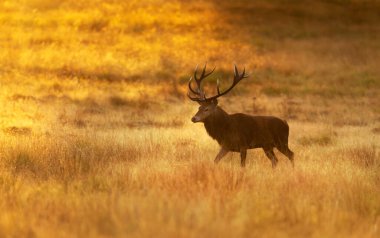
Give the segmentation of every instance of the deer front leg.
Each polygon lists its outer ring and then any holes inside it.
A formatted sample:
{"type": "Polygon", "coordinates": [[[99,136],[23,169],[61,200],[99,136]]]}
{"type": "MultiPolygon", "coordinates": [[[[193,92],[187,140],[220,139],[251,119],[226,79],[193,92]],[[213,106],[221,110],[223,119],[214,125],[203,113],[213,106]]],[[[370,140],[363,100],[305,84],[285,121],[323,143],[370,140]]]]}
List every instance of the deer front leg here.
{"type": "Polygon", "coordinates": [[[278,160],[273,151],[273,148],[265,148],[264,151],[267,157],[271,160],[272,164],[272,168],[275,168],[277,164],[278,160]]]}
{"type": "Polygon", "coordinates": [[[222,147],[221,148],[214,161],[215,164],[217,164],[229,151],[226,149],[222,147]]]}
{"type": "Polygon", "coordinates": [[[242,149],[240,150],[241,162],[241,166],[244,167],[245,167],[245,165],[247,150],[246,149],[242,149]]]}

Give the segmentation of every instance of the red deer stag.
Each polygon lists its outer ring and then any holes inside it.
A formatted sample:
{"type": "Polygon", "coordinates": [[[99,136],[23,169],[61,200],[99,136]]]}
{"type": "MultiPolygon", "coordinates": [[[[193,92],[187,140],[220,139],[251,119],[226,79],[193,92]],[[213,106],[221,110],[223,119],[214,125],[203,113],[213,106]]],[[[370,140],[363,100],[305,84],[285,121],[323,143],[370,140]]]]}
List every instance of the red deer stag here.
{"type": "Polygon", "coordinates": [[[206,74],[206,65],[205,65],[199,78],[197,76],[198,65],[195,71],[194,76],[190,78],[188,86],[189,89],[188,96],[192,101],[197,101],[200,105],[199,110],[191,120],[195,123],[198,122],[203,122],[206,130],[209,135],[218,142],[221,148],[214,161],[216,164],[229,152],[240,152],[241,160],[241,166],[245,168],[246,155],[248,149],[261,148],[263,149],[267,157],[271,160],[273,169],[278,161],[272,149],[276,148],[282,153],[288,157],[294,168],[293,153],[288,147],[288,143],[289,127],[286,121],[272,116],[253,116],[241,113],[231,114],[226,113],[218,104],[217,98],[226,94],[230,91],[244,78],[248,77],[245,73],[245,68],[241,74],[239,74],[237,67],[234,67],[234,77],[232,85],[225,91],[221,93],[219,87],[219,80],[217,84],[217,95],[211,97],[207,97],[201,87],[202,80],[214,72],[215,68],[210,72],[206,74]],[[193,78],[197,88],[193,90],[192,83],[193,78]]]}

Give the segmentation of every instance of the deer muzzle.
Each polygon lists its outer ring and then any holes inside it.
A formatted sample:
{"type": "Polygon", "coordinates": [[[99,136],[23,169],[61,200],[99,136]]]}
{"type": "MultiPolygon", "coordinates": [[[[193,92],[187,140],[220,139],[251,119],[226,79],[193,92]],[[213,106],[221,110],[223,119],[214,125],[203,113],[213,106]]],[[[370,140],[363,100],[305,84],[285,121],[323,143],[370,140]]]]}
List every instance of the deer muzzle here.
{"type": "Polygon", "coordinates": [[[193,123],[200,122],[200,121],[199,117],[195,116],[191,118],[191,120],[193,123]]]}

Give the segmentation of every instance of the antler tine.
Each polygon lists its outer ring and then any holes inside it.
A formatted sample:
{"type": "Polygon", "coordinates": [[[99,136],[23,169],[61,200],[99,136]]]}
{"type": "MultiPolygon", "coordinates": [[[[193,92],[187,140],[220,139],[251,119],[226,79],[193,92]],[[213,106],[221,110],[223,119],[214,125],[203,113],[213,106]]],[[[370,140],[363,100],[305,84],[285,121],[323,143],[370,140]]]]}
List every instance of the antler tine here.
{"type": "Polygon", "coordinates": [[[194,72],[194,77],[195,81],[198,81],[197,74],[198,68],[198,64],[197,64],[195,69],[194,72]]]}
{"type": "Polygon", "coordinates": [[[204,75],[204,79],[205,78],[212,74],[216,68],[215,66],[210,72],[204,75]]]}
{"type": "Polygon", "coordinates": [[[188,95],[191,100],[198,101],[203,101],[207,100],[204,92],[201,88],[201,84],[204,78],[205,78],[214,72],[215,68],[211,71],[207,73],[206,74],[207,63],[208,62],[206,62],[202,70],[201,74],[199,78],[197,77],[198,69],[198,65],[196,66],[193,77],[192,76],[189,80],[188,87],[190,92],[198,96],[200,98],[192,98],[188,92],[188,95]],[[197,89],[193,89],[191,85],[191,82],[194,77],[194,79],[197,85],[197,89]]]}
{"type": "Polygon", "coordinates": [[[249,75],[246,75],[245,72],[245,68],[244,66],[243,72],[241,76],[243,78],[248,78],[249,75]]]}
{"type": "Polygon", "coordinates": [[[245,74],[245,68],[244,66],[242,74],[239,74],[238,70],[235,64],[234,67],[234,80],[236,79],[240,80],[244,78],[246,78],[249,76],[245,74]]]}
{"type": "Polygon", "coordinates": [[[191,86],[191,82],[193,78],[191,76],[188,83],[188,87],[191,92],[197,95],[199,95],[199,92],[195,91],[191,86]]]}
{"type": "Polygon", "coordinates": [[[237,78],[235,77],[239,76],[238,70],[236,66],[236,63],[234,66],[234,77],[237,78]]]}
{"type": "Polygon", "coordinates": [[[244,78],[246,78],[249,76],[245,74],[245,66],[242,73],[240,75],[237,68],[235,64],[234,69],[234,83],[237,83],[244,78]]]}
{"type": "Polygon", "coordinates": [[[205,77],[205,73],[207,65],[207,62],[205,62],[204,68],[203,68],[201,76],[201,79],[205,77]]]}
{"type": "Polygon", "coordinates": [[[201,83],[203,78],[203,73],[205,69],[204,68],[201,76],[199,79],[197,78],[198,64],[197,65],[194,72],[194,78],[196,82],[197,85],[197,89],[198,93],[195,93],[199,95],[202,93],[201,87],[201,83]]]}
{"type": "Polygon", "coordinates": [[[202,71],[201,78],[202,79],[203,79],[212,74],[214,71],[216,67],[213,68],[210,72],[206,74],[207,62],[206,62],[202,71]]]}
{"type": "Polygon", "coordinates": [[[220,82],[218,78],[217,80],[217,93],[220,94],[220,90],[219,85],[220,87],[220,82]]]}
{"type": "MultiPolygon", "coordinates": [[[[196,91],[192,89],[190,90],[197,95],[201,96],[199,97],[204,97],[204,93],[203,95],[201,88],[201,84],[203,76],[203,72],[200,78],[198,80],[197,75],[197,73],[199,64],[197,64],[197,65],[194,72],[194,78],[197,85],[197,87],[196,91]]],[[[192,83],[189,83],[189,87],[191,87],[190,84],[192,83]]]]}

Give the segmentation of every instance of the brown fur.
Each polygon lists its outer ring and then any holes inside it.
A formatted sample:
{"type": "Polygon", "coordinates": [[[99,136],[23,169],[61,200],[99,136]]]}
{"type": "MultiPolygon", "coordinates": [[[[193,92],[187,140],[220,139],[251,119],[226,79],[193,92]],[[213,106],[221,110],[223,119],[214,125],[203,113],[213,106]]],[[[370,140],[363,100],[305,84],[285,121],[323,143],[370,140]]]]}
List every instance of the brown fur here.
{"type": "Polygon", "coordinates": [[[219,83],[217,85],[217,95],[207,98],[201,87],[202,81],[213,72],[215,68],[210,72],[206,74],[206,63],[200,77],[197,77],[197,67],[192,78],[190,78],[188,85],[189,90],[188,97],[193,101],[197,101],[200,105],[199,110],[192,119],[194,123],[199,122],[203,122],[205,126],[207,133],[220,144],[221,149],[215,159],[216,164],[229,152],[240,152],[241,158],[241,164],[244,168],[246,159],[247,149],[262,148],[267,156],[271,161],[274,168],[278,161],[272,149],[276,148],[281,152],[288,157],[294,167],[293,157],[293,153],[288,147],[289,126],[287,122],[276,117],[270,116],[252,116],[240,113],[232,114],[226,113],[223,109],[218,106],[217,98],[226,94],[231,90],[243,79],[248,77],[245,73],[245,67],[241,75],[238,70],[235,64],[234,69],[234,77],[232,85],[224,92],[220,92],[219,83]],[[193,90],[191,83],[193,78],[196,82],[197,88],[193,90]],[[192,93],[195,97],[191,96],[192,93]]]}
{"type": "MultiPolygon", "coordinates": [[[[273,148],[277,148],[281,152],[286,155],[293,164],[293,152],[288,147],[289,126],[286,121],[272,116],[253,116],[241,113],[231,114],[226,113],[223,109],[218,106],[216,106],[215,110],[203,120],[206,131],[209,135],[218,142],[226,154],[228,152],[240,152],[242,157],[241,159],[242,166],[245,166],[245,157],[247,149],[262,148],[268,157],[272,162],[272,166],[275,167],[277,163],[277,158],[273,152],[273,148]]],[[[222,158],[217,157],[215,161],[216,163],[222,158]]]]}

